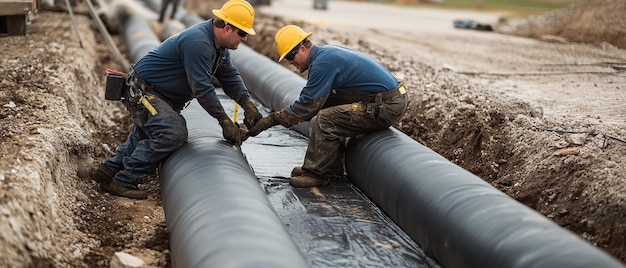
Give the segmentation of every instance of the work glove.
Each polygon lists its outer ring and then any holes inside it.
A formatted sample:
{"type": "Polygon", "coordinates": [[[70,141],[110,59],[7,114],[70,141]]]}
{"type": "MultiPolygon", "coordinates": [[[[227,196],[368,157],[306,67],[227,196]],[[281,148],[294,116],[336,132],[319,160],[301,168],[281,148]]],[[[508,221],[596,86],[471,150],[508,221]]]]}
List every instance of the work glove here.
{"type": "Polygon", "coordinates": [[[260,113],[257,108],[251,100],[248,100],[242,105],[244,109],[244,117],[245,115],[244,122],[245,126],[249,129],[250,129],[257,124],[256,123],[263,117],[260,113]]]}
{"type": "Polygon", "coordinates": [[[222,128],[223,132],[223,136],[226,140],[235,145],[240,146],[244,140],[244,136],[242,136],[242,132],[238,126],[229,118],[228,118],[221,120],[219,123],[222,128]]]}
{"type": "Polygon", "coordinates": [[[247,141],[248,136],[249,135],[247,135],[249,131],[247,127],[245,126],[246,125],[242,126],[237,123],[234,123],[238,126],[239,130],[239,134],[242,140],[241,141],[242,144],[246,139],[247,141]]]}
{"type": "Polygon", "coordinates": [[[254,127],[253,127],[248,131],[247,136],[252,136],[252,137],[256,136],[263,131],[268,129],[269,128],[278,124],[278,122],[275,117],[276,117],[276,113],[271,113],[271,114],[267,116],[260,119],[254,127]]]}

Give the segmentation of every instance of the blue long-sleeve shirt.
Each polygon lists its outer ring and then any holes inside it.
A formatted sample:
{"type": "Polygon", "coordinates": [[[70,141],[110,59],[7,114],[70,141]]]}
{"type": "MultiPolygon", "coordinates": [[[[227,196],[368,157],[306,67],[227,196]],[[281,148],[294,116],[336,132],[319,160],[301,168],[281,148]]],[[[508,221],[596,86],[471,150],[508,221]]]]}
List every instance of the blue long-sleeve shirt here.
{"type": "Polygon", "coordinates": [[[399,87],[399,83],[390,71],[370,57],[358,51],[344,47],[332,45],[317,45],[312,47],[309,57],[309,64],[308,68],[309,72],[307,82],[301,92],[298,100],[284,109],[303,121],[307,121],[314,117],[323,106],[325,101],[330,95],[332,90],[352,92],[363,94],[374,94],[394,90],[399,87]]]}
{"type": "Polygon", "coordinates": [[[175,107],[182,108],[186,102],[196,98],[200,105],[211,115],[219,120],[228,118],[215,92],[215,88],[212,82],[213,75],[217,79],[227,95],[241,105],[250,98],[248,90],[245,86],[237,69],[232,63],[229,50],[220,47],[217,43],[213,29],[213,18],[195,25],[169,38],[138,61],[135,66],[135,72],[143,79],[154,87],[164,97],[172,102],[175,107]]]}

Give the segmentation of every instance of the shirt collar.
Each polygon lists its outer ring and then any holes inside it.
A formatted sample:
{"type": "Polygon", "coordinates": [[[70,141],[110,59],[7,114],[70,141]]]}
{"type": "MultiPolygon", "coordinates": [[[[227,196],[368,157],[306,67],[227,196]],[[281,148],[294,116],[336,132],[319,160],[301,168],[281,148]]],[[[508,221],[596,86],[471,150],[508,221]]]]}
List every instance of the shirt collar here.
{"type": "Polygon", "coordinates": [[[217,49],[222,51],[226,49],[224,48],[222,48],[218,45],[213,26],[215,20],[213,19],[209,19],[209,23],[207,24],[208,30],[208,31],[210,34],[213,42],[213,46],[217,49]]]}

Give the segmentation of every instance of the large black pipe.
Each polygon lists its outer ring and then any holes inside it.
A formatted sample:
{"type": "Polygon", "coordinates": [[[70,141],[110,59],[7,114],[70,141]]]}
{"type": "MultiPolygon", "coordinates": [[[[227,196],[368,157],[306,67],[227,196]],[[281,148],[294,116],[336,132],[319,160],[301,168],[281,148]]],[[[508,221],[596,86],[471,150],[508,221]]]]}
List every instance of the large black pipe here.
{"type": "Polygon", "coordinates": [[[129,11],[125,11],[129,13],[122,14],[118,16],[123,20],[120,31],[123,35],[130,59],[131,62],[136,62],[149,52],[160,44],[160,40],[152,30],[148,23],[142,18],[133,14],[129,11]]]}
{"type": "Polygon", "coordinates": [[[188,143],[170,156],[162,166],[159,173],[165,213],[170,234],[173,267],[308,267],[307,263],[274,211],[272,206],[239,148],[223,140],[220,125],[195,101],[182,112],[188,124],[189,134],[188,143]]]}
{"type": "Polygon", "coordinates": [[[350,140],[346,155],[346,167],[353,183],[380,207],[420,245],[446,267],[624,267],[619,261],[533,210],[519,203],[476,176],[450,162],[430,149],[422,145],[395,129],[390,129],[350,140]]]}
{"type": "MultiPolygon", "coordinates": [[[[239,148],[231,145],[223,140],[220,125],[195,101],[182,112],[188,124],[189,136],[188,143],[170,156],[159,169],[160,184],[166,220],[170,237],[172,267],[308,267],[307,263],[274,211],[272,206],[239,148]]],[[[124,20],[122,31],[133,61],[137,61],[160,43],[145,20],[131,14],[124,20]]],[[[232,103],[224,107],[234,107],[232,103]]]]}
{"type": "MultiPolygon", "coordinates": [[[[346,154],[346,168],[351,181],[395,221],[417,243],[445,267],[582,267],[624,267],[619,261],[543,216],[502,193],[478,177],[455,165],[436,153],[394,129],[385,130],[350,140],[346,154]]],[[[234,62],[254,95],[273,110],[278,110],[296,100],[304,82],[298,75],[247,47],[241,46],[231,54],[234,62]]],[[[309,131],[300,131],[306,135],[309,131]]]]}

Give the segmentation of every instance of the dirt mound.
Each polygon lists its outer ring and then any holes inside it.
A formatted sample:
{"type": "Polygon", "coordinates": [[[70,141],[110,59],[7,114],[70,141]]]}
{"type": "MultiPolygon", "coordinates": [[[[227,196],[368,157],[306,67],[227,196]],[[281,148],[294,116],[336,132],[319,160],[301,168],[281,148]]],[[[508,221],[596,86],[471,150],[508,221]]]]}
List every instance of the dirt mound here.
{"type": "MultiPolygon", "coordinates": [[[[120,69],[112,58],[112,54],[91,20],[86,15],[86,9],[82,6],[75,9],[77,23],[83,46],[81,48],[66,12],[41,11],[29,27],[27,36],[11,36],[2,38],[0,71],[5,75],[0,80],[0,152],[2,156],[0,163],[0,245],[0,267],[105,267],[114,252],[124,250],[141,257],[151,267],[166,266],[167,239],[160,201],[135,202],[121,199],[102,193],[94,182],[87,178],[85,171],[97,166],[126,137],[129,127],[128,115],[121,104],[103,100],[104,69],[109,68],[120,69]]],[[[152,197],[158,195],[157,181],[147,185],[152,197]]]]}
{"type": "Polygon", "coordinates": [[[587,43],[596,45],[609,44],[626,50],[626,0],[588,0],[580,4],[572,5],[563,9],[553,11],[541,16],[532,16],[520,18],[503,19],[495,25],[495,31],[502,33],[538,39],[544,39],[555,40],[549,36],[559,36],[563,42],[572,42],[587,43]]]}

